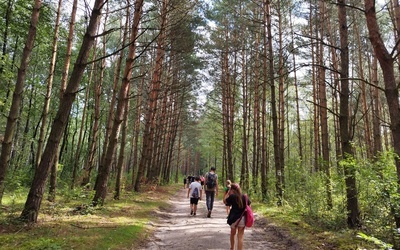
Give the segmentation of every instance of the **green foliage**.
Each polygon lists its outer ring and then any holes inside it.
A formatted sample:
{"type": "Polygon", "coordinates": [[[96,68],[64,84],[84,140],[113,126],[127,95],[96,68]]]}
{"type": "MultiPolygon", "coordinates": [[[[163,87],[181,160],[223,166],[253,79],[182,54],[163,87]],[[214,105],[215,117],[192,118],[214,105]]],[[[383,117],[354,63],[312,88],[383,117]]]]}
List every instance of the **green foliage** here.
{"type": "MultiPolygon", "coordinates": [[[[0,235],[1,250],[16,249],[26,250],[31,249],[124,249],[136,249],[146,236],[148,232],[145,226],[150,219],[154,219],[154,210],[164,209],[169,205],[165,196],[173,195],[178,188],[182,188],[181,184],[172,186],[158,187],[156,192],[146,192],[140,193],[122,192],[120,200],[106,199],[106,206],[94,207],[81,204],[89,204],[91,200],[85,190],[78,189],[68,192],[67,187],[58,191],[57,202],[43,202],[39,219],[41,223],[32,228],[24,224],[12,223],[4,214],[0,214],[0,227],[3,231],[0,235]]],[[[7,210],[10,205],[13,199],[18,211],[22,209],[23,201],[16,196],[12,198],[10,194],[5,194],[4,205],[7,210]]]]}
{"type": "Polygon", "coordinates": [[[21,188],[11,193],[5,193],[5,194],[2,200],[2,204],[5,208],[0,210],[0,219],[3,215],[5,219],[3,223],[9,224],[10,223],[15,223],[15,218],[17,214],[21,211],[24,200],[25,202],[26,196],[26,189],[21,188]]]}
{"type": "Polygon", "coordinates": [[[65,187],[65,188],[60,189],[58,192],[59,194],[62,198],[65,203],[73,202],[74,201],[78,201],[84,199],[91,199],[94,195],[94,190],[90,189],[88,189],[85,187],[77,187],[73,189],[71,189],[66,186],[65,187]]]}
{"type": "Polygon", "coordinates": [[[313,225],[318,225],[328,230],[334,230],[346,228],[346,222],[342,207],[339,201],[342,200],[340,192],[335,196],[335,200],[339,205],[330,210],[327,209],[326,196],[326,187],[324,181],[326,177],[324,173],[320,172],[309,175],[304,172],[302,176],[297,172],[297,181],[287,185],[289,190],[286,194],[287,201],[293,208],[296,213],[303,215],[303,220],[313,225]]]}
{"type": "Polygon", "coordinates": [[[389,152],[380,155],[375,162],[367,161],[363,162],[362,166],[358,169],[360,178],[358,178],[361,186],[359,196],[360,206],[363,213],[363,222],[367,231],[377,237],[388,241],[394,227],[394,213],[398,213],[399,209],[399,196],[397,192],[397,184],[393,153],[389,152]]]}
{"type": "Polygon", "coordinates": [[[301,244],[310,250],[315,249],[330,249],[341,250],[364,249],[376,249],[376,245],[358,237],[357,236],[355,231],[344,228],[332,230],[326,228],[326,224],[320,223],[332,219],[327,217],[319,220],[319,221],[300,213],[296,210],[288,206],[283,206],[281,207],[257,204],[256,203],[251,205],[258,214],[263,214],[267,219],[267,223],[266,227],[271,228],[276,228],[277,232],[283,230],[288,233],[293,241],[301,244]]]}
{"type": "Polygon", "coordinates": [[[34,172],[33,169],[29,169],[21,167],[19,168],[15,170],[8,171],[8,175],[6,177],[6,183],[5,188],[6,186],[6,191],[11,192],[17,192],[22,188],[28,188],[32,180],[34,172]]]}
{"type": "Polygon", "coordinates": [[[365,235],[371,235],[383,242],[394,242],[397,235],[395,232],[394,214],[399,213],[400,200],[397,191],[397,179],[396,168],[394,164],[394,155],[391,151],[380,155],[374,160],[349,158],[345,160],[341,160],[337,168],[333,167],[331,175],[333,208],[329,209],[327,205],[326,175],[321,172],[312,172],[308,166],[303,166],[295,161],[287,163],[286,172],[285,207],[300,216],[301,220],[312,226],[321,228],[323,230],[345,230],[347,227],[347,211],[346,190],[343,172],[343,167],[356,175],[357,183],[359,207],[362,213],[361,216],[363,226],[362,231],[365,235]]]}
{"type": "Polygon", "coordinates": [[[392,249],[393,245],[389,244],[386,243],[372,236],[370,236],[360,232],[357,236],[358,237],[365,240],[369,242],[371,242],[380,247],[380,249],[392,249]]]}

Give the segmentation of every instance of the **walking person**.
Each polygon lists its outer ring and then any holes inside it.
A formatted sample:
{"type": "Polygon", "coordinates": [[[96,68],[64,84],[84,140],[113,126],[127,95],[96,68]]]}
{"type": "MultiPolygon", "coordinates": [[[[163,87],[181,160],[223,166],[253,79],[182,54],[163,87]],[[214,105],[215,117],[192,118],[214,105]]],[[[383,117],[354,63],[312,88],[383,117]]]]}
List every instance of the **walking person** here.
{"type": "Polygon", "coordinates": [[[205,174],[205,187],[206,199],[206,203],[208,211],[207,216],[209,218],[211,217],[215,196],[218,195],[218,175],[215,173],[216,169],[215,167],[211,167],[209,172],[205,174]]]}
{"type": "Polygon", "coordinates": [[[231,250],[235,249],[235,238],[237,233],[237,242],[238,250],[243,250],[244,235],[245,223],[246,219],[244,215],[246,200],[248,201],[248,205],[250,205],[251,201],[245,197],[242,193],[241,189],[239,185],[233,182],[229,191],[228,190],[228,195],[224,197],[224,201],[225,205],[231,207],[228,217],[227,223],[229,224],[231,229],[230,234],[230,248],[231,250]]]}
{"type": "Polygon", "coordinates": [[[203,187],[205,184],[205,179],[203,175],[200,176],[201,184],[203,187]]]}
{"type": "MultiPolygon", "coordinates": [[[[226,180],[226,186],[224,188],[225,193],[224,195],[224,199],[226,199],[229,195],[229,191],[231,187],[231,183],[232,184],[230,180],[226,180]]],[[[230,211],[230,206],[226,206],[226,212],[228,216],[230,211]]]]}
{"type": "Polygon", "coordinates": [[[190,184],[189,187],[187,194],[187,197],[188,199],[190,195],[190,208],[191,210],[190,215],[196,215],[197,209],[198,201],[202,199],[202,187],[200,183],[200,177],[196,176],[195,179],[195,181],[190,184]]]}
{"type": "Polygon", "coordinates": [[[184,187],[184,189],[186,189],[187,183],[187,179],[186,174],[183,179],[184,187]]]}

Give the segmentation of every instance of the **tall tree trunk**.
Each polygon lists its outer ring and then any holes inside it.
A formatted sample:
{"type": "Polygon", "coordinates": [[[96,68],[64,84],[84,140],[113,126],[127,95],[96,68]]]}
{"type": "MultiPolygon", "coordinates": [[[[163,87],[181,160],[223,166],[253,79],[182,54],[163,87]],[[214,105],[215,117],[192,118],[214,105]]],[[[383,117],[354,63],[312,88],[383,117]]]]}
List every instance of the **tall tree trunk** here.
{"type": "Polygon", "coordinates": [[[231,181],[235,182],[234,174],[233,161],[233,115],[232,98],[233,92],[232,87],[230,70],[229,65],[229,39],[228,28],[226,24],[224,33],[225,45],[224,52],[222,52],[222,69],[221,73],[222,103],[223,106],[222,111],[223,122],[224,132],[224,144],[225,152],[224,156],[226,165],[226,179],[230,179],[231,181]]]}
{"type": "MultiPolygon", "coordinates": [[[[97,149],[97,143],[99,131],[100,121],[100,115],[101,109],[100,105],[102,92],[102,87],[99,81],[95,79],[95,83],[93,85],[94,105],[93,118],[89,140],[88,151],[88,155],[84,165],[83,170],[81,185],[82,186],[88,185],[90,182],[91,171],[92,171],[94,164],[94,160],[97,149]]],[[[90,73],[88,82],[90,86],[93,78],[93,74],[96,70],[96,63],[93,63],[90,73]]],[[[96,52],[96,42],[93,49],[96,52]]],[[[93,53],[93,59],[96,55],[96,53],[93,53]]],[[[90,91],[88,86],[88,90],[87,95],[90,91]]]]}
{"type": "Polygon", "coordinates": [[[328,17],[325,2],[321,1],[319,9],[320,11],[320,20],[321,20],[319,28],[320,30],[319,34],[320,36],[320,43],[318,57],[318,78],[317,80],[319,93],[318,94],[320,117],[319,117],[321,128],[321,139],[322,159],[322,163],[321,165],[324,172],[326,196],[327,209],[329,210],[333,208],[332,193],[331,167],[330,164],[330,145],[329,141],[328,120],[328,113],[327,115],[328,106],[326,90],[326,73],[324,63],[324,47],[322,43],[324,39],[325,33],[328,32],[325,28],[328,17]]]}
{"type": "MultiPolygon", "coordinates": [[[[82,110],[81,126],[80,126],[77,146],[72,148],[76,149],[75,151],[72,168],[72,176],[70,186],[70,190],[74,189],[77,177],[78,170],[80,163],[83,137],[84,129],[86,121],[88,105],[89,98],[91,90],[91,86],[93,81],[93,76],[95,75],[94,84],[94,116],[95,122],[94,120],[93,130],[98,130],[98,122],[100,110],[100,98],[102,91],[102,84],[104,73],[104,59],[97,63],[93,63],[92,68],[89,74],[88,84],[87,85],[84,102],[82,110]],[[98,75],[93,72],[97,72],[97,70],[100,70],[98,75]],[[100,64],[100,67],[96,66],[100,64]]],[[[97,44],[96,40],[93,49],[93,59],[95,59],[97,50],[97,44]]],[[[97,136],[94,132],[94,138],[97,138],[97,136]]],[[[103,48],[103,53],[105,53],[105,48],[103,48]]],[[[86,185],[89,182],[85,182],[86,185]]],[[[103,36],[103,40],[105,39],[103,36]]]]}
{"type": "Polygon", "coordinates": [[[113,158],[116,150],[121,124],[124,120],[127,104],[125,103],[129,102],[130,82],[132,75],[132,71],[135,60],[136,46],[137,48],[136,41],[138,35],[139,25],[142,14],[143,0],[139,0],[135,2],[135,7],[133,23],[131,29],[131,33],[129,51],[127,57],[120,90],[118,96],[118,102],[110,136],[105,156],[100,163],[99,170],[96,182],[95,193],[93,200],[93,204],[98,204],[99,200],[102,204],[107,196],[107,186],[109,175],[113,161],[113,158]]]}
{"type": "Polygon", "coordinates": [[[70,80],[62,99],[50,132],[49,138],[39,165],[35,172],[32,184],[23,210],[20,216],[20,219],[28,222],[37,222],[37,219],[42,199],[49,170],[55,158],[59,144],[69,116],[73,102],[78,92],[79,85],[82,79],[89,53],[93,45],[96,31],[101,15],[101,8],[103,5],[103,0],[96,0],[93,9],[89,24],[86,31],[76,62],[74,69],[71,74],[70,80]]]}
{"type": "MultiPolygon", "coordinates": [[[[222,116],[223,138],[223,159],[222,163],[223,167],[222,166],[223,177],[232,181],[234,181],[234,176],[233,169],[228,169],[228,140],[227,141],[228,135],[228,100],[226,88],[227,84],[226,84],[229,73],[225,73],[228,71],[228,54],[226,48],[225,51],[221,52],[221,94],[222,116]]],[[[225,33],[225,42],[227,39],[225,33]]],[[[227,33],[226,29],[224,32],[227,33]]],[[[227,46],[227,44],[224,45],[227,46]]]]}
{"type": "MultiPolygon", "coordinates": [[[[66,53],[60,86],[59,97],[61,101],[63,95],[65,91],[68,78],[68,74],[70,66],[71,57],[72,51],[73,39],[75,23],[77,8],[77,0],[74,0],[72,8],[70,23],[69,28],[69,32],[67,40],[66,53]]],[[[53,200],[55,199],[57,180],[58,165],[60,149],[58,148],[52,164],[50,172],[49,191],[48,199],[53,200]]]]}
{"type": "Polygon", "coordinates": [[[120,199],[120,195],[122,183],[121,184],[122,178],[122,173],[125,166],[125,152],[127,144],[126,142],[127,138],[127,129],[129,124],[128,120],[128,116],[129,112],[128,111],[130,106],[128,101],[127,100],[125,109],[126,109],[124,116],[122,130],[121,140],[121,144],[119,150],[119,155],[117,163],[117,172],[115,188],[114,199],[118,200],[120,199]]]}
{"type": "MultiPolygon", "coordinates": [[[[260,119],[260,79],[259,81],[260,75],[260,55],[259,57],[260,52],[257,50],[255,50],[254,60],[255,64],[254,75],[254,92],[253,115],[253,123],[252,152],[253,155],[252,160],[252,188],[257,195],[257,190],[259,190],[258,186],[258,182],[260,163],[260,152],[261,144],[260,140],[261,136],[260,119]]],[[[260,43],[260,35],[256,32],[255,44],[255,48],[258,48],[260,43]]]]}
{"type": "MultiPolygon", "coordinates": [[[[336,29],[335,32],[329,22],[327,22],[327,28],[329,43],[334,46],[330,46],[330,51],[331,61],[334,69],[339,69],[339,61],[336,46],[338,42],[336,38],[336,29]]],[[[332,93],[331,94],[332,97],[333,111],[335,114],[339,114],[339,104],[338,97],[339,99],[338,93],[340,93],[340,86],[339,82],[340,80],[339,73],[335,70],[330,72],[332,76],[333,87],[331,89],[332,93]]],[[[340,142],[341,144],[340,136],[339,121],[338,116],[334,115],[333,118],[333,129],[334,133],[335,151],[335,155],[337,159],[341,158],[342,153],[340,142]]],[[[338,171],[339,169],[339,161],[337,161],[338,171]]]]}
{"type": "MultiPolygon", "coordinates": [[[[177,147],[179,152],[179,147],[180,141],[178,141],[178,145],[176,145],[177,137],[179,137],[178,140],[180,140],[180,135],[178,135],[178,133],[180,129],[180,124],[185,97],[185,93],[180,94],[180,96],[177,92],[174,99],[175,99],[174,103],[177,103],[176,107],[175,107],[173,112],[174,112],[171,124],[172,129],[171,136],[171,140],[169,144],[169,148],[168,153],[169,151],[168,164],[168,169],[171,169],[168,172],[172,171],[173,158],[174,154],[174,148],[177,147]]],[[[175,178],[175,182],[179,181],[178,180],[178,176],[176,174],[175,178]]],[[[176,161],[179,162],[179,156],[178,156],[176,161]]],[[[177,163],[177,167],[178,169],[178,165],[177,163]]]]}
{"type": "MultiPolygon", "coordinates": [[[[42,122],[38,141],[37,152],[35,160],[35,169],[39,166],[40,160],[42,156],[42,152],[44,143],[47,126],[47,118],[48,116],[51,97],[55,66],[57,54],[58,37],[61,12],[62,0],[59,0],[57,12],[56,23],[54,31],[53,44],[53,48],[49,72],[47,91],[45,98],[44,103],[42,114],[42,122]]],[[[55,201],[55,195],[56,177],[50,180],[50,184],[48,200],[52,202],[55,201]]]]}
{"type": "Polygon", "coordinates": [[[274,62],[272,36],[272,25],[270,5],[271,4],[269,0],[266,1],[267,25],[268,51],[268,73],[269,75],[268,82],[270,86],[270,95],[271,109],[273,136],[274,153],[275,175],[276,181],[275,185],[276,191],[277,205],[280,206],[282,205],[283,193],[283,180],[282,171],[283,169],[281,165],[280,152],[280,135],[279,130],[277,109],[276,100],[276,91],[274,75],[274,62]]]}
{"type": "MultiPolygon", "coordinates": [[[[311,171],[319,171],[320,145],[319,116],[318,93],[317,75],[316,65],[317,65],[319,48],[320,44],[317,43],[315,38],[311,38],[311,48],[312,66],[313,64],[312,71],[312,77],[313,95],[312,99],[313,99],[313,141],[310,145],[313,150],[313,162],[311,171]]],[[[317,37],[318,35],[315,30],[314,25],[313,25],[317,15],[312,12],[316,9],[310,1],[309,25],[310,37],[317,37]]]]}
{"type": "MultiPolygon", "coordinates": [[[[383,74],[385,89],[384,90],[388,106],[391,126],[390,124],[392,138],[393,136],[392,144],[394,151],[397,156],[400,156],[400,115],[399,94],[394,67],[394,59],[387,49],[380,33],[379,26],[377,20],[374,0],[364,0],[365,6],[365,12],[369,34],[369,37],[374,49],[375,54],[380,64],[383,74]]],[[[400,195],[400,158],[395,156],[395,160],[397,175],[397,191],[400,195]]],[[[398,210],[393,214],[396,224],[396,228],[400,228],[400,214],[398,210]]]]}
{"type": "Polygon", "coordinates": [[[182,136],[183,132],[182,125],[182,121],[180,121],[180,122],[177,129],[179,133],[178,137],[178,141],[176,147],[176,166],[177,170],[176,168],[175,182],[178,182],[178,172],[180,169],[180,173],[185,175],[187,174],[182,172],[185,171],[182,169],[181,158],[181,154],[182,136]]]}
{"type": "Polygon", "coordinates": [[[268,191],[269,181],[267,175],[269,171],[267,146],[268,139],[267,134],[267,97],[268,75],[268,57],[269,49],[268,43],[268,39],[272,38],[268,34],[270,26],[267,25],[271,22],[267,20],[271,17],[269,17],[269,2],[270,1],[266,0],[262,3],[264,4],[263,9],[263,39],[263,75],[262,77],[263,81],[262,86],[261,109],[261,165],[260,163],[261,171],[261,185],[262,197],[265,202],[268,198],[268,191]]]}
{"type": "MultiPolygon", "coordinates": [[[[245,48],[242,48],[242,75],[243,73],[242,80],[242,90],[243,100],[242,113],[243,111],[242,118],[243,122],[242,133],[242,160],[241,177],[240,181],[243,183],[241,185],[244,190],[249,190],[249,184],[248,161],[248,148],[249,140],[247,130],[248,132],[248,107],[249,99],[248,82],[247,77],[246,62],[245,58],[246,58],[245,48]]],[[[247,39],[244,39],[244,43],[245,41],[247,39]]]]}
{"type": "Polygon", "coordinates": [[[35,169],[39,165],[40,159],[42,155],[42,152],[45,139],[45,135],[47,126],[47,119],[49,111],[52,89],[54,74],[55,65],[57,54],[59,28],[61,13],[62,0],[59,0],[56,15],[56,20],[54,29],[54,33],[52,47],[52,52],[51,59],[49,67],[49,74],[47,86],[47,91],[45,96],[43,108],[42,113],[41,125],[40,130],[38,141],[37,151],[35,165],[35,169]]]}
{"type": "Polygon", "coordinates": [[[160,33],[157,39],[157,47],[155,63],[150,89],[149,99],[148,104],[148,110],[145,116],[145,127],[144,127],[142,152],[140,161],[139,166],[138,173],[135,184],[135,191],[139,191],[140,182],[144,175],[144,172],[150,167],[151,161],[151,157],[153,153],[154,148],[153,147],[156,125],[156,119],[158,98],[162,79],[161,79],[163,71],[162,68],[165,54],[166,36],[167,16],[168,12],[167,9],[169,0],[163,0],[162,3],[160,21],[160,33]]]}
{"type": "MultiPolygon", "coordinates": [[[[280,183],[280,189],[285,189],[285,166],[284,162],[285,140],[285,111],[286,113],[285,104],[285,79],[287,74],[285,72],[284,57],[283,50],[284,48],[282,34],[282,26],[281,1],[282,0],[278,0],[277,4],[278,26],[278,42],[279,46],[278,53],[278,107],[279,113],[277,114],[278,124],[278,131],[279,153],[279,160],[280,172],[281,173],[277,172],[277,179],[280,183]]],[[[283,196],[283,190],[282,193],[283,196]]]]}
{"type": "MultiPolygon", "coordinates": [[[[346,11],[345,0],[338,0],[338,15],[340,28],[339,32],[340,38],[341,58],[341,63],[340,80],[341,84],[340,101],[340,129],[342,145],[342,156],[346,161],[350,161],[354,156],[352,144],[351,125],[351,120],[349,106],[349,97],[350,93],[349,88],[349,58],[348,35],[347,15],[346,11]]],[[[345,182],[346,186],[347,208],[348,214],[347,223],[350,228],[355,228],[361,226],[360,209],[359,211],[358,197],[355,168],[348,162],[344,163],[345,182]]]]}
{"type": "MultiPolygon", "coordinates": [[[[160,103],[156,105],[160,107],[156,110],[157,113],[155,118],[156,122],[154,134],[155,134],[154,138],[160,138],[153,141],[153,150],[152,162],[149,169],[147,179],[153,182],[158,183],[160,182],[160,175],[164,170],[166,166],[162,164],[163,160],[165,156],[166,150],[165,146],[170,135],[170,127],[166,124],[168,124],[170,108],[169,110],[168,105],[168,99],[172,97],[169,96],[170,92],[169,89],[170,87],[169,72],[166,72],[163,80],[161,84],[160,89],[164,89],[161,93],[159,102],[160,103]]],[[[171,69],[168,67],[168,71],[171,69]]],[[[193,166],[196,168],[196,165],[193,166]]]]}
{"type": "MultiPolygon", "coordinates": [[[[140,82],[140,84],[138,88],[138,96],[136,102],[136,114],[134,128],[134,138],[132,153],[132,182],[131,184],[133,188],[135,185],[135,179],[137,172],[138,165],[139,147],[139,139],[141,127],[141,122],[142,108],[143,92],[145,80],[144,76],[140,82]]],[[[141,75],[144,75],[145,71],[145,69],[143,65],[141,68],[141,75]]]]}
{"type": "MultiPolygon", "coordinates": [[[[373,145],[371,133],[370,122],[370,114],[368,104],[368,100],[372,98],[368,98],[367,93],[373,92],[373,90],[369,91],[367,89],[368,87],[364,78],[364,73],[363,50],[363,46],[359,29],[359,26],[356,21],[354,24],[354,31],[359,50],[357,51],[358,57],[358,66],[359,76],[361,80],[359,84],[360,84],[361,88],[361,99],[363,119],[364,139],[366,145],[373,145]]],[[[371,159],[373,155],[373,147],[368,146],[366,147],[367,159],[371,159]]],[[[353,18],[356,19],[356,17],[353,18]]]]}
{"type": "MultiPolygon", "coordinates": [[[[115,188],[114,199],[119,200],[120,198],[120,194],[122,186],[122,173],[124,169],[125,165],[125,152],[127,144],[126,139],[127,141],[127,131],[129,123],[128,117],[130,108],[130,100],[128,99],[125,104],[126,105],[125,109],[125,113],[124,115],[122,131],[121,142],[117,164],[117,172],[115,188]]],[[[123,35],[122,45],[126,44],[125,43],[128,30],[129,23],[130,9],[131,8],[127,7],[125,27],[123,35]]],[[[120,59],[116,71],[115,78],[116,78],[115,82],[119,82],[119,78],[121,66],[120,65],[121,60],[120,59]]],[[[122,51],[121,50],[120,58],[123,56],[122,51]]],[[[127,6],[129,6],[129,1],[127,1],[127,6]]],[[[129,90],[128,93],[129,96],[129,90]]]]}
{"type": "Polygon", "coordinates": [[[21,63],[18,72],[11,106],[8,117],[5,131],[1,149],[0,162],[0,204],[1,204],[4,191],[4,181],[5,179],[11,152],[12,148],[13,138],[15,131],[16,124],[19,117],[19,111],[21,104],[25,81],[26,76],[26,72],[29,64],[29,60],[33,47],[36,35],[38,20],[39,22],[39,17],[40,9],[42,2],[41,0],[35,0],[30,21],[30,24],[26,40],[21,59],[21,63]]]}
{"type": "MultiPolygon", "coordinates": [[[[103,166],[102,162],[104,163],[106,159],[108,146],[111,139],[110,138],[112,131],[113,127],[113,122],[115,119],[115,110],[117,98],[118,90],[118,86],[120,77],[119,72],[115,71],[112,88],[110,102],[106,124],[104,139],[102,143],[102,147],[100,159],[100,163],[98,167],[98,174],[108,170],[102,169],[108,167],[104,165],[103,166]]],[[[107,3],[107,12],[106,10],[104,25],[106,25],[106,21],[108,18],[109,13],[108,12],[108,1],[107,3]]],[[[94,190],[97,190],[98,188],[99,175],[98,175],[94,186],[94,190]]],[[[98,83],[101,89],[101,81],[96,77],[96,83],[98,83]]],[[[120,66],[117,62],[116,69],[120,70],[120,66]]],[[[120,55],[126,51],[124,50],[120,51],[120,55]]],[[[122,60],[122,58],[119,59],[122,60]]],[[[104,37],[103,40],[104,42],[104,37]]],[[[104,47],[103,50],[104,52],[104,47]]]]}
{"type": "MultiPolygon", "coordinates": [[[[301,129],[300,116],[299,97],[298,82],[297,77],[296,60],[296,56],[294,52],[294,50],[292,54],[293,68],[293,78],[295,90],[295,94],[296,112],[297,137],[298,141],[299,159],[301,164],[303,164],[303,147],[301,129]]],[[[293,25],[292,14],[291,12],[289,16],[290,20],[291,40],[291,45],[294,49],[295,46],[294,43],[295,41],[294,36],[295,30],[294,32],[293,25]]]]}
{"type": "Polygon", "coordinates": [[[381,120],[380,120],[381,115],[380,111],[381,111],[380,105],[381,107],[380,98],[380,89],[378,88],[379,84],[378,77],[378,70],[377,59],[375,55],[374,57],[373,55],[371,68],[372,72],[371,76],[372,74],[371,80],[374,86],[376,86],[372,91],[372,101],[373,119],[372,124],[373,122],[373,153],[374,157],[377,157],[379,153],[383,150],[382,146],[381,129],[381,124],[380,126],[381,120]]]}

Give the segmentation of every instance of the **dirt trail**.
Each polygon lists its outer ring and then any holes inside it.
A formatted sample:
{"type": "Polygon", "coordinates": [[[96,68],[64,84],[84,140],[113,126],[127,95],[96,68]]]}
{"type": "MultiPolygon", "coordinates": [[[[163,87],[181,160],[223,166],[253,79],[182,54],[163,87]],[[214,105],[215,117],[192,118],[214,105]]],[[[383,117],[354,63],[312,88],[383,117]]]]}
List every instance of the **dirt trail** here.
{"type": "MultiPolygon", "coordinates": [[[[156,216],[160,218],[157,223],[151,222],[150,225],[154,229],[154,233],[147,244],[139,250],[163,250],[170,249],[179,250],[188,249],[192,250],[203,249],[229,249],[229,239],[230,229],[227,223],[225,206],[221,200],[215,199],[213,211],[210,219],[206,217],[207,211],[205,203],[205,194],[203,200],[199,201],[197,216],[190,216],[189,198],[187,198],[187,189],[181,189],[170,199],[171,207],[166,211],[158,211],[156,216]]],[[[256,217],[255,225],[251,228],[245,228],[244,249],[259,250],[257,249],[270,250],[278,250],[283,249],[287,250],[302,249],[289,239],[272,225],[267,223],[264,219],[260,219],[256,217]]]]}

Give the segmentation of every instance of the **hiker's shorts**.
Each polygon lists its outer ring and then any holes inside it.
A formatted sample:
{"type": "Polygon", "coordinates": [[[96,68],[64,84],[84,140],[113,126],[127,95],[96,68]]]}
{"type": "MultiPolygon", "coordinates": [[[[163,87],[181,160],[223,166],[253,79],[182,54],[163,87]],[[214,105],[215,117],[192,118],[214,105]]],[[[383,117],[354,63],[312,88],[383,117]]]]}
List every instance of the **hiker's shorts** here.
{"type": "Polygon", "coordinates": [[[190,204],[198,205],[199,198],[190,198],[190,204]]]}
{"type": "Polygon", "coordinates": [[[234,229],[234,228],[241,227],[245,227],[245,218],[246,220],[245,216],[243,216],[238,225],[238,221],[239,219],[233,223],[232,224],[230,227],[234,229]]]}

